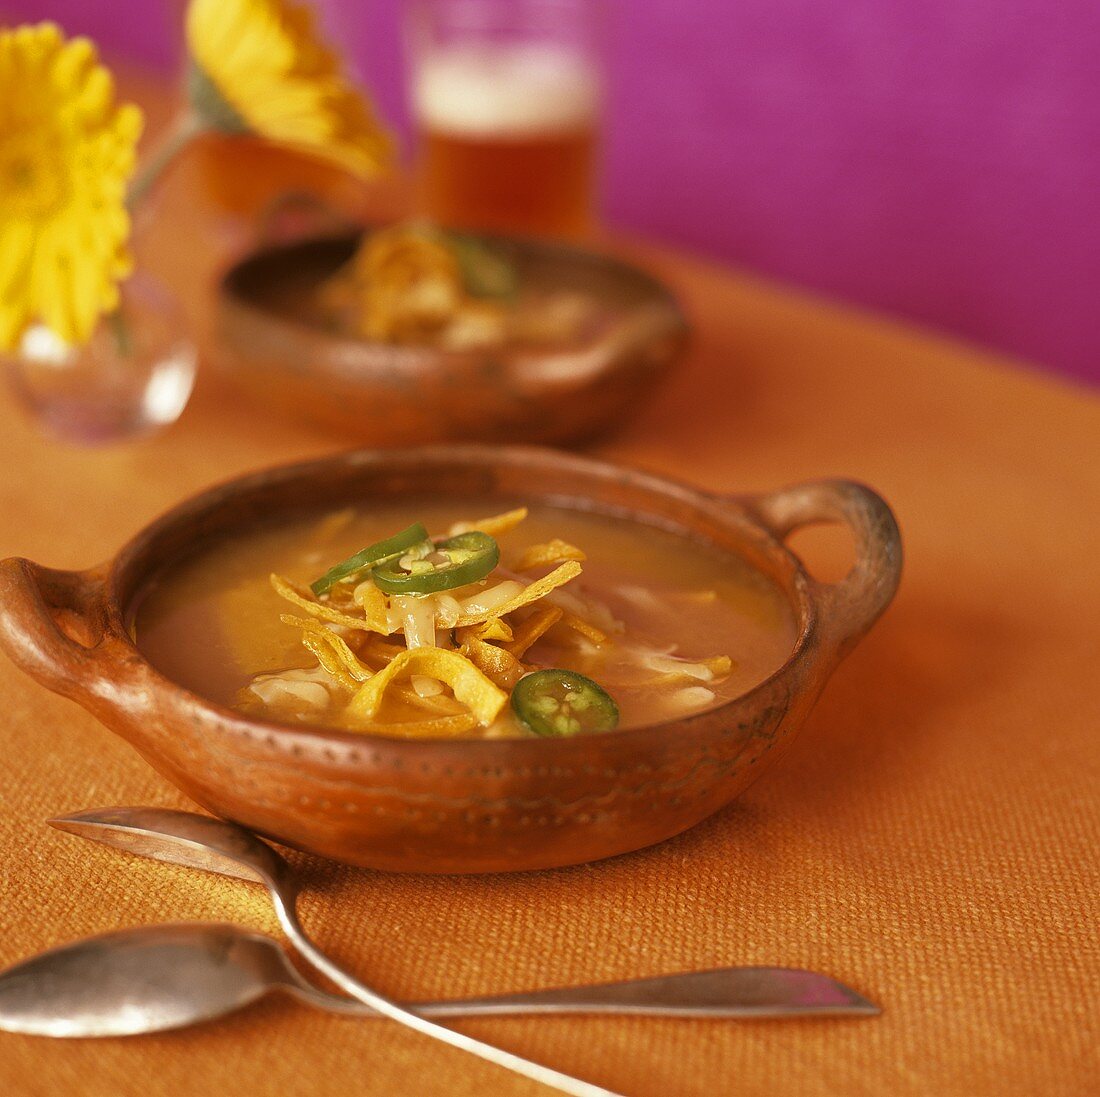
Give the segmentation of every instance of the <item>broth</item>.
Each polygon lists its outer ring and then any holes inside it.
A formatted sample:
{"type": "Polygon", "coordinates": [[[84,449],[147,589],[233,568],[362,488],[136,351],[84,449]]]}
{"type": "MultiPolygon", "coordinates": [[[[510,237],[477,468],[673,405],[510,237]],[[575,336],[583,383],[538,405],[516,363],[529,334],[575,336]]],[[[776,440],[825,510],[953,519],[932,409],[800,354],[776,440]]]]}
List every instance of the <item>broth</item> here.
{"type": "MultiPolygon", "coordinates": [[[[521,671],[562,667],[590,678],[614,698],[622,727],[647,725],[705,709],[742,694],[779,668],[790,655],[798,630],[787,598],[772,582],[736,557],[676,535],[629,521],[537,504],[521,524],[498,537],[503,570],[515,565],[529,545],[564,541],[584,551],[580,575],[532,605],[507,616],[517,637],[539,608],[551,603],[566,614],[519,656],[521,671]]],[[[206,549],[155,579],[139,605],[134,626],[137,644],[155,667],[179,684],[214,701],[284,723],[321,725],[398,735],[417,733],[417,721],[440,720],[452,730],[467,711],[443,684],[415,672],[400,695],[390,689],[368,726],[349,712],[350,687],[338,685],[303,641],[303,629],[279,618],[303,613],[273,590],[270,573],[281,574],[304,589],[337,562],[419,519],[433,536],[444,535],[453,524],[499,509],[500,503],[431,501],[375,505],[368,511],[345,511],[262,529],[206,549]]],[[[467,737],[532,735],[506,703],[491,721],[460,732],[467,737]]],[[[548,564],[520,575],[506,570],[455,591],[471,604],[499,583],[529,582],[554,568],[548,564]]],[[[401,630],[385,638],[329,625],[368,664],[367,651],[403,643],[401,630]]],[[[435,635],[441,647],[453,646],[470,631],[436,626],[435,635]]],[[[338,593],[347,606],[353,584],[342,584],[338,593]]],[[[493,649],[509,645],[499,637],[493,649]]]]}

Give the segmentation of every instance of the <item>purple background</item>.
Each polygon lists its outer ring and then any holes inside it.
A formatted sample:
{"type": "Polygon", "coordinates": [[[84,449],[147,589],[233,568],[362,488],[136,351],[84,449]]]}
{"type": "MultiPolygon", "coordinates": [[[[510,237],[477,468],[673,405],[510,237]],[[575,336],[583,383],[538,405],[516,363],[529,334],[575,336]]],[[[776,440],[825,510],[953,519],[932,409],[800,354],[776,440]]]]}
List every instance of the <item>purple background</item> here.
{"type": "MultiPolygon", "coordinates": [[[[1088,0],[606,0],[611,91],[603,207],[608,221],[783,279],[940,327],[1077,376],[1100,379],[1097,295],[1100,282],[1100,2],[1088,0]]],[[[108,54],[166,67],[177,62],[181,0],[2,0],[0,10],[11,19],[55,18],[68,30],[92,35],[108,54]]],[[[407,133],[400,58],[401,0],[319,0],[331,25],[362,68],[387,119],[407,133]]]]}

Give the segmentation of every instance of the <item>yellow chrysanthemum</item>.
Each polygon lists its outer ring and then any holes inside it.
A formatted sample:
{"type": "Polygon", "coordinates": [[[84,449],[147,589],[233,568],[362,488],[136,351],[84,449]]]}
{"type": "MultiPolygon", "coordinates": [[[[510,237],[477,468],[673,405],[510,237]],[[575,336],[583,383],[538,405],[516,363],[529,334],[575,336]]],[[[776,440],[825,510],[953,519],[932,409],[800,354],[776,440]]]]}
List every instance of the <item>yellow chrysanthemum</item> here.
{"type": "Polygon", "coordinates": [[[94,44],[80,37],[67,42],[57,25],[47,23],[0,31],[0,348],[14,349],[28,327],[39,321],[68,343],[83,343],[89,338],[100,315],[118,306],[118,281],[132,270],[127,244],[131,224],[125,208],[126,185],[135,163],[135,148],[143,120],[135,105],[116,105],[112,77],[99,63],[94,44]]]}
{"type": "Polygon", "coordinates": [[[192,60],[190,88],[193,105],[205,123],[227,132],[250,132],[264,138],[331,161],[360,176],[374,175],[388,160],[391,144],[366,102],[343,73],[337,56],[321,41],[310,9],[282,0],[190,0],[185,29],[192,60]]]}

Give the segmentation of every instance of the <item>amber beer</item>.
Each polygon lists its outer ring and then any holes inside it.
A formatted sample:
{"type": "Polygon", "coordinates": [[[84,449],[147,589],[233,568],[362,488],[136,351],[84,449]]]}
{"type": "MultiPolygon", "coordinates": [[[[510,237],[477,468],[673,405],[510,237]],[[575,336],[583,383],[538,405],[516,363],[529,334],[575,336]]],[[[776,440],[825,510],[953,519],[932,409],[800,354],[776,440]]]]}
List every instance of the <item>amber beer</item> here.
{"type": "Polygon", "coordinates": [[[422,61],[414,94],[420,128],[421,200],[427,216],[452,226],[554,236],[575,236],[584,232],[590,221],[595,160],[598,93],[596,75],[586,60],[547,48],[456,50],[422,61]]]}

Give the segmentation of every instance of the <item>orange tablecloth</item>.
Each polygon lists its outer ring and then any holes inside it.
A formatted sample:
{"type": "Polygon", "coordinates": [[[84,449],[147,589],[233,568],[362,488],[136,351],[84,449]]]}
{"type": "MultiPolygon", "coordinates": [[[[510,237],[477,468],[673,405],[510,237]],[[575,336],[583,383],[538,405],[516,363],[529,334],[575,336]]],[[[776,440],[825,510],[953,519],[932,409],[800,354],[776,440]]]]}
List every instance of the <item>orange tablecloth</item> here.
{"type": "MultiPolygon", "coordinates": [[[[1096,1087],[1100,975],[1097,929],[1100,839],[1098,622],[1100,618],[1100,403],[1093,396],[935,337],[817,302],[679,256],[647,254],[684,299],[700,334],[692,352],[648,410],[595,452],[721,489],[754,490],[821,475],[849,475],[873,483],[895,506],[907,541],[907,571],[897,604],[834,678],[790,757],[733,806],[677,840],[610,862],[539,874],[460,879],[387,876],[299,858],[309,877],[303,917],[325,948],[394,997],[461,995],[729,964],[785,964],[829,971],[885,1006],[879,1020],[734,1023],[607,1019],[482,1020],[462,1027],[506,1047],[629,1095],[990,1095],[1085,1095],[1096,1087]]],[[[267,899],[253,886],[124,858],[45,828],[46,816],[108,803],[181,805],[186,801],[80,709],[40,689],[0,659],[0,965],[85,934],[167,919],[232,920],[275,932],[267,899]]],[[[338,1020],[280,1000],[200,1030],[127,1040],[57,1042],[0,1034],[0,1094],[187,1097],[218,1093],[424,1095],[536,1094],[539,1087],[384,1022],[338,1020]]],[[[245,469],[334,450],[339,442],[237,407],[209,378],[177,427],[147,444],[92,453],[45,443],[0,395],[0,555],[20,553],[55,566],[84,566],[108,557],[131,533],[180,496],[245,469]]],[[[190,261],[185,233],[170,263],[190,261]]]]}

